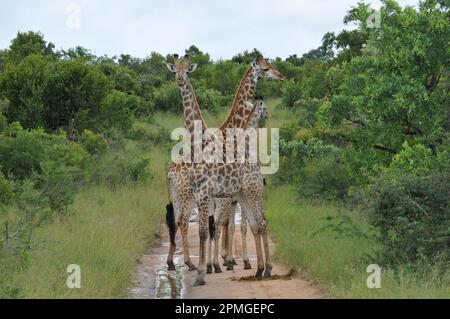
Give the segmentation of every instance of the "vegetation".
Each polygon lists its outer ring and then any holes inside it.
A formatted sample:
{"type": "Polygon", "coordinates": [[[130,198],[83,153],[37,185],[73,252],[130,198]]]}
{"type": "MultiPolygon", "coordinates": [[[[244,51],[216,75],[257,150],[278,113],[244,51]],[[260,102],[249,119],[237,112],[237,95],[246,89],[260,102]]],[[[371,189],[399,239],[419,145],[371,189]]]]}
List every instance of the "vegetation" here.
{"type": "MultiPolygon", "coordinates": [[[[267,211],[271,234],[278,243],[277,257],[303,272],[334,297],[448,297],[450,282],[449,140],[450,116],[449,86],[449,4],[442,0],[424,0],[416,7],[401,8],[394,0],[383,0],[379,27],[367,23],[372,10],[365,2],[350,9],[343,22],[356,24],[353,30],[325,34],[320,47],[300,56],[293,54],[286,59],[274,58],[270,60],[289,80],[285,83],[261,80],[256,93],[265,97],[270,109],[269,127],[282,127],[280,172],[268,180],[267,211]],[[383,267],[382,289],[367,289],[367,264],[378,264],[383,267]]],[[[170,130],[183,124],[180,92],[164,64],[173,58],[153,52],[146,58],[96,56],[82,46],[58,51],[40,32],[17,33],[8,49],[0,51],[0,228],[0,297],[126,297],[136,258],[155,242],[165,203],[164,172],[168,162],[170,130]],[[65,283],[67,265],[74,262],[82,264],[84,290],[68,290],[65,283]]],[[[242,74],[258,53],[256,49],[236,54],[232,59],[215,61],[194,45],[185,50],[199,66],[192,78],[208,126],[218,125],[225,118],[242,74]]]]}

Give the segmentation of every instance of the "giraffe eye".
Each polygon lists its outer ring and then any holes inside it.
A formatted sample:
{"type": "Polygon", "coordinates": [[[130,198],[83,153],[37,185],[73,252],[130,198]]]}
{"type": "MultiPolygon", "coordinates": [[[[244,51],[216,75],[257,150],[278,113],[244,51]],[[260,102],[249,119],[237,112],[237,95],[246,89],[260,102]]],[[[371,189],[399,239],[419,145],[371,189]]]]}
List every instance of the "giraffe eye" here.
{"type": "Polygon", "coordinates": [[[269,68],[261,68],[262,70],[266,72],[267,70],[268,72],[269,68]]]}

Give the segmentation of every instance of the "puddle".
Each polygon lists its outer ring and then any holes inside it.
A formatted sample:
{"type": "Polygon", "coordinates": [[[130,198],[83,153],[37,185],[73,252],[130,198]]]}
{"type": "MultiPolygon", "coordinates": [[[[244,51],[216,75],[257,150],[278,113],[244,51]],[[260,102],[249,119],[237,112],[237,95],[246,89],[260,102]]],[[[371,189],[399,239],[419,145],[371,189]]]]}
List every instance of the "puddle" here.
{"type": "Polygon", "coordinates": [[[183,283],[183,272],[184,264],[179,251],[176,252],[174,256],[175,271],[168,271],[166,262],[167,254],[163,252],[168,250],[169,243],[163,242],[159,248],[154,250],[151,255],[144,255],[139,261],[137,272],[135,275],[135,286],[129,290],[132,299],[181,299],[185,296],[185,291],[183,283]]]}
{"type": "MultiPolygon", "coordinates": [[[[174,257],[174,261],[176,270],[168,272],[166,265],[162,268],[156,270],[157,275],[156,280],[155,298],[160,299],[182,299],[183,283],[183,268],[184,266],[179,256],[174,257]]],[[[162,257],[162,263],[165,263],[167,256],[162,257]]]]}

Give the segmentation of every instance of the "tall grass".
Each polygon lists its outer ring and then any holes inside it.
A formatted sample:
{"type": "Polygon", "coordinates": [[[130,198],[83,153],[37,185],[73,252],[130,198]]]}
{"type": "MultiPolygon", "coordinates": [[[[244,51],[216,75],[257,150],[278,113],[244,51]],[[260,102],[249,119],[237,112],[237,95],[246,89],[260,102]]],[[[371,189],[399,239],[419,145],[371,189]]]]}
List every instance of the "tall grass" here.
{"type": "Polygon", "coordinates": [[[377,264],[374,253],[378,246],[372,239],[375,232],[365,220],[364,214],[357,211],[350,211],[334,203],[312,202],[300,202],[296,200],[296,195],[292,187],[286,186],[277,187],[270,185],[267,192],[266,210],[269,223],[269,230],[276,243],[276,258],[290,266],[295,268],[302,274],[323,288],[331,297],[338,298],[448,298],[450,294],[450,273],[442,275],[432,267],[424,268],[422,273],[412,272],[405,267],[396,270],[390,269],[382,269],[381,282],[381,289],[368,289],[367,284],[367,277],[371,274],[366,272],[368,264],[377,264]]]}
{"type": "Polygon", "coordinates": [[[37,228],[34,234],[34,242],[39,244],[31,251],[29,258],[29,266],[12,277],[13,286],[20,287],[19,296],[27,298],[98,298],[127,297],[127,289],[130,285],[137,259],[158,241],[157,236],[164,214],[163,208],[167,199],[166,190],[163,186],[166,151],[156,148],[150,154],[154,179],[149,182],[123,185],[113,190],[104,186],[91,186],[78,194],[68,216],[37,228]],[[68,289],[66,283],[67,275],[66,271],[69,264],[78,264],[81,268],[81,289],[68,289]]]}

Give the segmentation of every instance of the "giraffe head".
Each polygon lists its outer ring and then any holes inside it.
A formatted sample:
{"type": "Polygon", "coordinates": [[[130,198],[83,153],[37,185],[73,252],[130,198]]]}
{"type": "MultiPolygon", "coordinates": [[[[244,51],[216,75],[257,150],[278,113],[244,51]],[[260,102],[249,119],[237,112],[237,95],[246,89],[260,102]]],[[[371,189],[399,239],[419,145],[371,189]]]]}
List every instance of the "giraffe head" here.
{"type": "Polygon", "coordinates": [[[253,71],[259,79],[270,79],[275,80],[282,81],[286,80],[285,76],[272,65],[273,64],[268,63],[262,55],[259,55],[256,59],[256,60],[252,62],[251,66],[252,66],[253,71]]]}
{"type": "Polygon", "coordinates": [[[258,120],[261,119],[265,119],[269,117],[269,113],[262,97],[257,97],[256,100],[256,116],[258,120]]]}
{"type": "Polygon", "coordinates": [[[175,74],[177,84],[181,87],[182,86],[186,85],[188,81],[188,75],[192,73],[196,70],[197,66],[197,64],[189,64],[189,55],[185,55],[183,59],[179,61],[179,57],[176,53],[174,56],[174,63],[166,63],[167,68],[168,68],[171,73],[175,74]]]}

